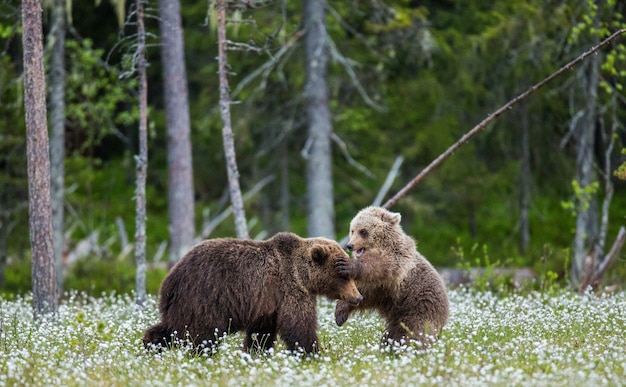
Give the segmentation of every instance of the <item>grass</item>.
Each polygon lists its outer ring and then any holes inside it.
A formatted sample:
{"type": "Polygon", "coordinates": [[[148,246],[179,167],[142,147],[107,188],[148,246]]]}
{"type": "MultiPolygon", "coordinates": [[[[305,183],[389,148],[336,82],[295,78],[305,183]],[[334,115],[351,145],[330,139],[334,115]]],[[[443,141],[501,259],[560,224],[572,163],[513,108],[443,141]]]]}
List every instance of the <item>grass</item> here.
{"type": "Polygon", "coordinates": [[[311,386],[365,385],[388,386],[410,385],[483,386],[542,386],[623,385],[626,378],[626,292],[604,297],[559,291],[550,294],[538,293],[500,295],[460,288],[450,291],[451,317],[438,344],[426,351],[406,348],[391,352],[379,348],[384,322],[374,313],[355,314],[343,327],[336,327],[333,318],[334,303],[319,301],[319,334],[324,350],[311,359],[288,353],[280,342],[272,353],[251,355],[240,351],[242,335],[231,335],[223,342],[215,356],[193,356],[183,348],[157,354],[144,352],[141,342],[143,331],[158,319],[155,297],[151,297],[143,309],[134,306],[132,295],[106,295],[96,298],[73,292],[61,304],[57,318],[33,321],[30,296],[7,300],[0,298],[0,386],[170,386],[177,385],[194,386],[277,386],[288,385],[311,386]]]}

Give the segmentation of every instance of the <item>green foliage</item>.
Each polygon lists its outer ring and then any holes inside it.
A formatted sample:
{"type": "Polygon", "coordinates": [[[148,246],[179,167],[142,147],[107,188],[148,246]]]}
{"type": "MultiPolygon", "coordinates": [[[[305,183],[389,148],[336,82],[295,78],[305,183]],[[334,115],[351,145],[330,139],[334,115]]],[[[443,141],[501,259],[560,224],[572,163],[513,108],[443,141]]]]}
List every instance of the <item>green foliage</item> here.
{"type": "Polygon", "coordinates": [[[576,216],[576,210],[577,208],[576,203],[580,203],[580,211],[586,211],[589,207],[593,197],[598,193],[599,187],[599,182],[593,182],[587,186],[583,187],[574,179],[571,184],[574,195],[574,201],[562,201],[561,206],[569,213],[574,217],[576,216]]]}
{"type": "Polygon", "coordinates": [[[17,25],[11,25],[0,23],[0,39],[7,39],[12,37],[16,35],[17,34],[21,33],[20,28],[21,30],[21,27],[17,25]]]}
{"type": "Polygon", "coordinates": [[[511,264],[510,260],[502,263],[499,259],[494,261],[490,257],[488,251],[488,247],[485,245],[480,246],[476,244],[472,245],[468,253],[465,252],[460,240],[457,240],[457,245],[450,248],[458,260],[457,267],[469,273],[471,281],[471,288],[481,291],[495,291],[501,293],[507,293],[513,289],[513,278],[512,274],[498,273],[496,269],[511,264]]]}
{"type": "Polygon", "coordinates": [[[4,32],[0,39],[0,94],[0,263],[7,261],[7,251],[16,252],[28,247],[28,213],[27,190],[27,174],[24,115],[23,102],[23,79],[19,72],[19,67],[12,59],[6,49],[11,47],[11,43],[19,39],[19,29],[16,24],[5,24],[12,13],[0,6],[0,28],[4,32]]]}
{"type": "MultiPolygon", "coordinates": [[[[136,269],[133,258],[129,257],[121,261],[115,258],[109,259],[83,259],[79,261],[71,267],[64,280],[64,288],[84,292],[88,294],[96,296],[113,291],[121,293],[130,293],[134,290],[136,285],[135,278],[136,269]]],[[[161,283],[167,272],[165,268],[154,268],[148,270],[146,274],[146,290],[148,294],[157,294],[161,283]]]]}
{"type": "MultiPolygon", "coordinates": [[[[333,150],[333,170],[338,238],[346,234],[349,221],[359,209],[372,203],[397,155],[405,160],[386,198],[394,194],[442,152],[494,110],[588,48],[591,42],[622,26],[622,2],[606,1],[596,10],[594,2],[494,1],[425,1],[393,0],[384,2],[336,2],[329,5],[328,30],[336,51],[329,69],[330,104],[335,134],[344,142],[351,157],[369,172],[356,168],[336,145],[333,150]],[[375,109],[367,103],[364,93],[384,109],[375,109]],[[594,14],[600,16],[597,29],[593,21],[594,14]]],[[[546,290],[567,280],[572,202],[600,192],[598,185],[585,188],[572,185],[576,154],[565,140],[571,123],[570,96],[578,85],[565,75],[499,118],[436,169],[393,209],[403,213],[403,228],[418,240],[420,251],[437,266],[473,265],[534,267],[546,290]],[[522,162],[520,140],[525,119],[530,141],[530,247],[522,252],[518,242],[522,162]],[[456,246],[472,254],[463,263],[455,252],[456,246]]],[[[101,248],[83,263],[105,268],[122,250],[116,219],[120,217],[131,240],[134,227],[134,160],[137,127],[136,80],[120,75],[132,67],[132,25],[119,31],[114,8],[106,1],[95,9],[92,2],[73,2],[73,25],[67,44],[67,91],[66,230],[70,252],[81,241],[96,234],[101,248]]],[[[238,92],[231,108],[242,190],[246,191],[271,174],[276,179],[247,203],[247,215],[255,222],[253,234],[287,229],[306,235],[306,161],[301,155],[307,139],[303,101],[304,69],[301,30],[302,2],[271,2],[257,9],[248,9],[231,18],[228,39],[241,44],[229,52],[231,90],[238,92]]],[[[28,242],[26,169],[19,39],[19,2],[10,0],[9,12],[0,12],[0,130],[0,241],[7,235],[7,281],[28,290],[28,242]]],[[[210,219],[229,205],[218,105],[216,45],[207,2],[182,1],[188,78],[197,212],[210,219]]],[[[167,147],[159,49],[148,47],[150,118],[147,247],[150,258],[167,239],[167,147]]],[[[605,107],[622,89],[626,55],[623,42],[617,41],[603,52],[600,104],[605,107]]],[[[616,184],[611,211],[610,236],[625,210],[624,185],[616,184]]],[[[101,289],[97,275],[84,271],[84,283],[68,277],[68,285],[101,289]]],[[[126,261],[127,274],[116,272],[115,286],[131,286],[132,263],[126,261]]],[[[234,235],[232,221],[226,219],[210,237],[234,235]]],[[[159,34],[155,20],[147,19],[148,32],[159,34]]],[[[623,111],[616,109],[616,123],[625,120],[623,111]]],[[[613,280],[626,278],[617,266],[613,280]]],[[[626,179],[623,165],[614,174],[626,179]]],[[[602,119],[609,123],[609,108],[602,119]]]]}
{"type": "MultiPolygon", "coordinates": [[[[614,175],[623,180],[626,180],[626,161],[620,165],[616,170],[614,173],[614,175]]],[[[622,155],[625,155],[626,157],[626,148],[623,148],[622,151],[622,155]]]]}
{"type": "Polygon", "coordinates": [[[70,66],[66,78],[66,97],[67,101],[66,118],[70,139],[77,135],[82,140],[69,146],[81,153],[88,153],[101,144],[105,138],[115,136],[128,144],[132,141],[124,136],[127,127],[136,126],[138,115],[136,95],[137,80],[129,79],[124,82],[119,82],[119,72],[105,63],[103,58],[105,50],[93,48],[93,43],[89,38],[79,41],[69,39],[66,43],[66,52],[70,66]]]}
{"type": "MultiPolygon", "coordinates": [[[[73,264],[65,274],[63,288],[81,292],[94,296],[98,296],[104,293],[115,292],[124,294],[133,292],[135,288],[135,275],[136,269],[131,255],[121,260],[115,257],[103,258],[84,258],[73,264]]],[[[27,294],[31,289],[31,264],[30,259],[24,259],[7,266],[5,283],[0,294],[3,297],[9,297],[13,294],[27,294]]],[[[161,283],[168,271],[162,265],[151,265],[148,269],[146,275],[146,291],[150,294],[157,295],[161,283]]]]}
{"type": "Polygon", "coordinates": [[[13,294],[23,294],[28,291],[32,290],[32,274],[31,259],[20,259],[7,265],[4,275],[5,275],[4,283],[1,291],[2,297],[7,297],[13,294]]]}
{"type": "Polygon", "coordinates": [[[555,250],[553,246],[547,244],[543,246],[543,250],[541,254],[534,264],[534,268],[539,277],[538,286],[538,290],[550,295],[560,291],[563,287],[569,285],[570,278],[569,273],[571,258],[571,253],[570,248],[555,250]]]}

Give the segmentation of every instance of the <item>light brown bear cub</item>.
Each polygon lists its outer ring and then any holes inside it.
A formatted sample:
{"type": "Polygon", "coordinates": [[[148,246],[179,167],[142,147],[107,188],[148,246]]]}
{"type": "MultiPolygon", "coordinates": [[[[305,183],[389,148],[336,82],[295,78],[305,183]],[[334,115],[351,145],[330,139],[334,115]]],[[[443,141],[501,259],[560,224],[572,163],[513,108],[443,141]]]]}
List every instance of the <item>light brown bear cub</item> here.
{"type": "Polygon", "coordinates": [[[347,305],[356,304],[362,300],[353,279],[337,271],[338,262],[349,260],[349,256],[337,242],[323,238],[303,238],[291,233],[279,233],[265,241],[238,240],[229,238],[205,240],[194,246],[170,271],[161,284],[159,299],[160,322],[146,330],[143,340],[145,347],[168,347],[175,338],[189,341],[194,345],[215,349],[223,335],[240,331],[245,332],[244,350],[258,350],[272,348],[278,333],[289,350],[303,349],[307,354],[318,350],[316,296],[320,295],[345,301],[347,305]]]}
{"type": "Polygon", "coordinates": [[[357,306],[338,300],[335,312],[336,323],[340,326],[344,324],[353,310],[375,309],[385,318],[387,324],[383,342],[392,344],[413,341],[426,345],[436,338],[446,323],[449,315],[449,303],[444,282],[439,274],[429,262],[416,249],[415,241],[403,231],[400,225],[401,215],[379,207],[367,207],[360,211],[350,223],[349,241],[346,247],[354,253],[355,259],[344,262],[345,266],[339,268],[340,272],[356,279],[357,287],[365,299],[357,306]]]}

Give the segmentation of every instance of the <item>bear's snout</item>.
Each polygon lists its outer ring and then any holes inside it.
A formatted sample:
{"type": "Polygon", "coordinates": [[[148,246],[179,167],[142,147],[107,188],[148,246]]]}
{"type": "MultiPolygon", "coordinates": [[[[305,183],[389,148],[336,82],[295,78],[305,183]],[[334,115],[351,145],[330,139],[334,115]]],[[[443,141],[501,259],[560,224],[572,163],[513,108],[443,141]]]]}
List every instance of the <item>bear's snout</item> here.
{"type": "Polygon", "coordinates": [[[354,247],[354,245],[350,243],[349,242],[346,246],[346,247],[350,252],[353,251],[354,247]]]}
{"type": "Polygon", "coordinates": [[[341,299],[355,306],[360,304],[363,300],[363,296],[358,290],[354,281],[355,280],[350,280],[344,290],[340,296],[340,300],[341,299]]]}
{"type": "Polygon", "coordinates": [[[344,301],[346,301],[352,305],[355,306],[359,305],[363,300],[363,296],[360,294],[359,293],[357,297],[344,299],[344,301]]]}

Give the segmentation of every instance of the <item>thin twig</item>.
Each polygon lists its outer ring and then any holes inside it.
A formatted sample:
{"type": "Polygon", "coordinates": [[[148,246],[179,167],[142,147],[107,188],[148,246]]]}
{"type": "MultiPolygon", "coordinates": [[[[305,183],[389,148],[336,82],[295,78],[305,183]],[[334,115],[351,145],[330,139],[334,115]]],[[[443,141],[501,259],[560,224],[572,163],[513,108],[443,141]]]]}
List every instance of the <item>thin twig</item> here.
{"type": "Polygon", "coordinates": [[[230,51],[251,51],[259,53],[263,51],[263,48],[262,48],[245,43],[237,42],[231,40],[227,40],[227,49],[230,51]]]}
{"type": "Polygon", "coordinates": [[[341,151],[348,163],[364,174],[370,178],[375,178],[375,175],[363,165],[355,160],[350,154],[348,148],[346,144],[335,132],[331,133],[331,138],[339,147],[341,151]]]}
{"type": "MultiPolygon", "coordinates": [[[[198,242],[209,237],[215,228],[231,215],[233,211],[232,205],[229,206],[208,222],[204,226],[199,237],[195,240],[198,242]]],[[[269,175],[258,182],[247,192],[243,196],[243,201],[246,202],[260,191],[267,185],[275,179],[275,175],[269,175]]]]}
{"type": "Polygon", "coordinates": [[[261,74],[265,74],[265,77],[272,70],[285,53],[287,53],[292,46],[304,35],[304,31],[300,30],[293,34],[290,40],[284,45],[266,62],[247,76],[240,82],[238,84],[234,91],[231,94],[232,98],[234,98],[251,82],[257,77],[261,74]]]}
{"type": "Polygon", "coordinates": [[[552,80],[568,70],[570,70],[577,64],[581,62],[620,35],[626,32],[626,29],[620,29],[604,40],[564,66],[510,101],[488,116],[440,155],[426,167],[412,180],[395,195],[382,206],[385,208],[390,208],[400,199],[416,186],[425,176],[474,136],[506,111],[509,110],[516,104],[538,90],[552,80]]]}
{"type": "Polygon", "coordinates": [[[371,107],[380,112],[384,112],[387,111],[387,107],[379,104],[372,100],[365,90],[358,78],[357,74],[354,70],[352,65],[349,60],[340,53],[331,37],[327,33],[327,38],[328,46],[333,57],[336,60],[343,66],[350,77],[356,89],[366,103],[371,107]]]}

